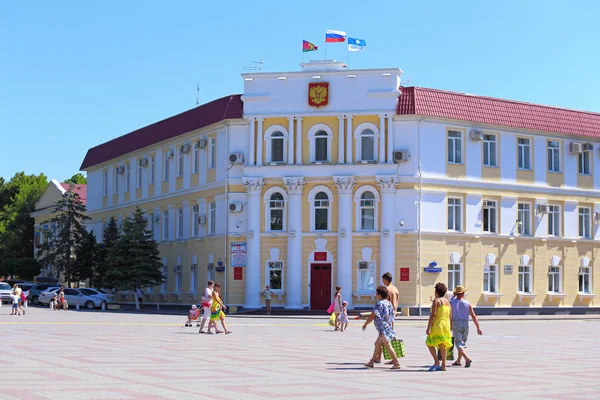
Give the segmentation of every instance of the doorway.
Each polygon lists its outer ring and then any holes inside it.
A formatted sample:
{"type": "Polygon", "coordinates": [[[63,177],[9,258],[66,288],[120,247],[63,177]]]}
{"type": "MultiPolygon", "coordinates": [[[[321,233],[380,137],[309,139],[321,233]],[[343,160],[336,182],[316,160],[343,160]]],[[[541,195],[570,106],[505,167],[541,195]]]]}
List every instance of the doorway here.
{"type": "Polygon", "coordinates": [[[331,264],[317,264],[313,263],[311,266],[311,283],[310,310],[327,310],[330,305],[332,300],[331,295],[331,264]]]}

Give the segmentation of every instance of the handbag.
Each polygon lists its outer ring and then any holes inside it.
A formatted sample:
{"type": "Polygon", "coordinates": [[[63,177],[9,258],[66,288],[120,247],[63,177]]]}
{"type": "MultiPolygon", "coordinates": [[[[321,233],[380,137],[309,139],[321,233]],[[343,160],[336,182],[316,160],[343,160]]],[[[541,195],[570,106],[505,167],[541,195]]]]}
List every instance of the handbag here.
{"type": "MultiPolygon", "coordinates": [[[[449,361],[454,361],[454,338],[452,338],[452,345],[448,350],[447,348],[447,353],[446,360],[449,361]]],[[[438,348],[438,360],[442,361],[442,358],[440,350],[438,348]]]]}
{"type": "Polygon", "coordinates": [[[331,313],[329,314],[333,313],[333,312],[335,308],[335,304],[333,301],[330,306],[327,310],[327,313],[331,313]]]}
{"type": "MultiPolygon", "coordinates": [[[[390,342],[390,346],[391,346],[395,353],[397,358],[404,357],[405,357],[404,345],[402,339],[395,339],[390,342]]],[[[385,360],[391,360],[391,356],[388,351],[386,346],[383,346],[383,355],[385,360]]]]}
{"type": "Polygon", "coordinates": [[[336,317],[335,313],[332,313],[329,320],[329,324],[330,326],[334,326],[336,321],[336,317]]]}

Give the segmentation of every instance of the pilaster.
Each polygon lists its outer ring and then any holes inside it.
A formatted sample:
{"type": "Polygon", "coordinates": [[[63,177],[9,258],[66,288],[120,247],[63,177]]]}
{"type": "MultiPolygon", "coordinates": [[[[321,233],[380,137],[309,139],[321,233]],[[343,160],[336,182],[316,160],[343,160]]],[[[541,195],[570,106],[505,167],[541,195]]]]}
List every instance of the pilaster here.
{"type": "Polygon", "coordinates": [[[257,121],[257,125],[258,125],[257,129],[256,152],[256,165],[258,166],[262,166],[263,164],[263,148],[264,140],[263,133],[264,135],[263,128],[263,118],[259,118],[257,121]]]}
{"type": "Polygon", "coordinates": [[[352,124],[353,116],[349,114],[346,118],[347,120],[346,143],[346,164],[352,164],[352,156],[353,134],[352,130],[353,130],[352,124]]]}
{"type": "Polygon", "coordinates": [[[288,194],[288,213],[287,211],[288,223],[287,270],[285,283],[286,299],[286,309],[302,309],[302,303],[302,217],[302,194],[305,183],[303,177],[283,177],[284,185],[288,194]]]}
{"type": "MultiPolygon", "coordinates": [[[[355,184],[354,176],[339,176],[333,178],[334,184],[338,191],[338,246],[337,279],[337,284],[344,289],[346,293],[353,293],[352,281],[353,266],[352,259],[352,195],[355,184]]],[[[352,309],[352,295],[345,298],[348,302],[348,307],[352,309]]]]}
{"type": "Polygon", "coordinates": [[[296,145],[296,159],[295,161],[296,165],[302,165],[303,161],[302,160],[302,145],[303,135],[302,124],[303,118],[301,117],[297,117],[297,124],[296,145]]]}
{"type": "Polygon", "coordinates": [[[245,188],[248,194],[248,199],[246,215],[248,222],[247,245],[247,264],[245,270],[245,307],[252,309],[256,309],[261,307],[260,298],[260,270],[261,266],[260,259],[260,206],[261,200],[260,195],[264,187],[264,182],[262,177],[244,177],[243,180],[245,188]]]}
{"type": "Polygon", "coordinates": [[[288,138],[287,142],[288,146],[288,150],[287,163],[291,165],[292,164],[294,163],[294,136],[295,138],[294,131],[294,123],[295,117],[288,117],[288,138]]]}
{"type": "Polygon", "coordinates": [[[380,247],[381,261],[380,270],[381,274],[389,271],[395,278],[395,226],[396,228],[395,204],[396,186],[398,182],[396,176],[392,175],[386,175],[382,176],[376,176],[376,181],[381,193],[381,224],[380,247]]]}

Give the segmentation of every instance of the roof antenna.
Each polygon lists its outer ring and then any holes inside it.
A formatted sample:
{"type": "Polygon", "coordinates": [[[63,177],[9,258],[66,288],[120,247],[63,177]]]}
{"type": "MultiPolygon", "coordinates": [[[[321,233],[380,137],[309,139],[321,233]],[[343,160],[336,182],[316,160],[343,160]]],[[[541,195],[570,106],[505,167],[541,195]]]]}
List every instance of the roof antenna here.
{"type": "Polygon", "coordinates": [[[200,102],[200,98],[199,96],[200,92],[199,83],[197,83],[197,91],[196,102],[196,106],[199,106],[200,102]]]}
{"type": "Polygon", "coordinates": [[[243,70],[248,71],[257,71],[262,72],[262,67],[263,65],[262,54],[259,59],[259,61],[251,61],[251,64],[254,64],[252,65],[247,65],[243,67],[243,70]]]}

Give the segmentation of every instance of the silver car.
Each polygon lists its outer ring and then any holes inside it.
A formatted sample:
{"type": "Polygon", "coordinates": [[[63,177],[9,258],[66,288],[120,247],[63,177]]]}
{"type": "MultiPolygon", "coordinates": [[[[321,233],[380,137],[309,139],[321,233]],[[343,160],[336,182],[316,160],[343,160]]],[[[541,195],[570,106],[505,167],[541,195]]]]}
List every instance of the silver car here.
{"type": "MultiPolygon", "coordinates": [[[[103,300],[95,296],[91,296],[83,293],[79,289],[69,288],[65,288],[64,291],[65,299],[69,307],[72,308],[76,307],[76,304],[80,304],[80,306],[89,309],[93,309],[97,307],[101,307],[103,300]]],[[[53,288],[49,290],[40,294],[39,301],[41,304],[48,305],[53,298],[54,294],[58,294],[59,288],[53,288]]]]}
{"type": "Polygon", "coordinates": [[[0,282],[0,297],[2,302],[5,303],[12,303],[12,289],[9,284],[8,284],[4,282],[0,282]]]}
{"type": "Polygon", "coordinates": [[[115,295],[107,293],[104,291],[100,289],[90,288],[79,288],[79,291],[86,295],[94,296],[99,298],[108,304],[116,303],[116,299],[115,295]]]}

